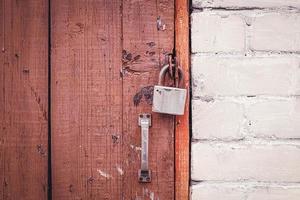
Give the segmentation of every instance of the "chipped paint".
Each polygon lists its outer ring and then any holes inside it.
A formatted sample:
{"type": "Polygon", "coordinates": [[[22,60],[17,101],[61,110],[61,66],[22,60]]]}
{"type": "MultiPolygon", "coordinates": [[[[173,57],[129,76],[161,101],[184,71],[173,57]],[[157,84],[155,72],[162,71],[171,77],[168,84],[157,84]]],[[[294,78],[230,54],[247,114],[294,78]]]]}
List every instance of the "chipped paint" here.
{"type": "Polygon", "coordinates": [[[110,178],[111,178],[113,177],[109,174],[99,169],[97,169],[97,172],[102,176],[109,179],[110,178]]]}
{"type": "MultiPolygon", "coordinates": [[[[155,193],[147,188],[143,188],[143,197],[149,197],[150,200],[155,200],[155,193]]],[[[157,200],[159,200],[159,197],[157,197],[157,200]]]]}
{"type": "Polygon", "coordinates": [[[149,196],[151,200],[154,200],[154,192],[150,192],[150,195],[149,196]]]}
{"type": "Polygon", "coordinates": [[[152,41],[145,44],[152,48],[153,47],[156,45],[155,42],[152,41]]]}
{"type": "Polygon", "coordinates": [[[157,22],[156,20],[157,25],[157,29],[158,31],[162,31],[166,30],[166,24],[162,23],[164,22],[162,21],[160,16],[158,17],[157,18],[157,22]]]}
{"type": "Polygon", "coordinates": [[[112,138],[113,144],[118,144],[119,142],[120,135],[114,134],[112,134],[112,138]]]}
{"type": "Polygon", "coordinates": [[[116,168],[118,172],[121,176],[124,174],[124,170],[118,165],[116,165],[116,168]]]}
{"type": "Polygon", "coordinates": [[[130,146],[133,150],[137,151],[141,151],[143,149],[139,146],[136,146],[131,144],[130,146]]]}
{"type": "Polygon", "coordinates": [[[46,154],[46,153],[42,145],[43,144],[39,144],[38,146],[37,144],[37,150],[40,155],[45,156],[46,154]]]}

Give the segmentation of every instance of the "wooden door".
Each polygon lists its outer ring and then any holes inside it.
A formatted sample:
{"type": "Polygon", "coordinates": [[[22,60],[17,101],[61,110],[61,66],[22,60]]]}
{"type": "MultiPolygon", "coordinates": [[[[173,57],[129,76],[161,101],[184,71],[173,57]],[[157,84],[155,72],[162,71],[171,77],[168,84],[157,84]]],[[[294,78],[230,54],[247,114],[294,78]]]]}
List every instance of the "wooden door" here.
{"type": "Polygon", "coordinates": [[[52,199],[109,199],[140,200],[144,199],[167,200],[174,199],[174,117],[160,114],[152,114],[152,126],[150,130],[149,157],[152,179],[152,183],[138,183],[138,171],[140,167],[140,128],[138,124],[138,115],[142,113],[151,112],[151,101],[153,90],[153,85],[157,82],[159,69],[166,63],[168,54],[173,52],[174,44],[174,0],[51,0],[51,114],[51,127],[52,199]]]}

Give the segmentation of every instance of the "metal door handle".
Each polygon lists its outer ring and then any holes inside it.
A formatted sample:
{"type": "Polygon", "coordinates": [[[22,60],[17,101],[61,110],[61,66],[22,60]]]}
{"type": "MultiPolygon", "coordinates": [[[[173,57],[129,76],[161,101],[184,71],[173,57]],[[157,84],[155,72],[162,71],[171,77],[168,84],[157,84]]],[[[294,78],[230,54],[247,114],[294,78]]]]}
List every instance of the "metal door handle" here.
{"type": "Polygon", "coordinates": [[[146,182],[151,182],[151,172],[149,168],[148,159],[148,154],[149,134],[149,128],[151,125],[151,115],[146,113],[144,114],[140,114],[139,117],[138,123],[141,128],[141,168],[139,171],[138,176],[139,182],[148,183],[146,182]]]}

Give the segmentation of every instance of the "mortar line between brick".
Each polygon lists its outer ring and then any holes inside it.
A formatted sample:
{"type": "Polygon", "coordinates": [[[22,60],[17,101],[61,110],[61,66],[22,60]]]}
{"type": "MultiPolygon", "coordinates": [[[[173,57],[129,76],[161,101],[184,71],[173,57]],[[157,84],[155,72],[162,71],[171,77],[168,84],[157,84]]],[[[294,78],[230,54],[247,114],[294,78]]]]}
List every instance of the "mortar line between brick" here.
{"type": "Polygon", "coordinates": [[[287,13],[285,14],[294,13],[298,13],[300,12],[300,8],[292,7],[268,7],[270,8],[262,7],[192,7],[192,13],[201,13],[199,12],[215,13],[219,12],[226,13],[260,13],[258,14],[265,13],[267,14],[272,13],[287,13]]]}
{"type": "Polygon", "coordinates": [[[248,50],[250,51],[240,52],[193,52],[192,51],[191,56],[197,56],[216,57],[227,57],[225,56],[232,57],[240,57],[247,58],[266,57],[296,57],[300,56],[300,52],[296,51],[266,51],[260,50],[262,51],[248,50]]]}
{"type": "Polygon", "coordinates": [[[192,140],[192,144],[199,144],[197,143],[206,144],[217,146],[220,145],[228,145],[229,148],[231,146],[229,145],[248,146],[262,146],[263,148],[263,145],[275,145],[273,146],[280,145],[295,146],[300,148],[300,138],[281,138],[271,139],[255,137],[251,137],[249,140],[250,137],[248,137],[244,139],[235,139],[227,140],[215,139],[217,140],[209,139],[197,139],[193,138],[192,140]]]}
{"type": "Polygon", "coordinates": [[[194,186],[226,186],[239,188],[244,187],[250,187],[248,188],[257,187],[286,187],[290,188],[295,187],[300,187],[300,182],[292,182],[272,181],[265,181],[241,180],[231,181],[217,180],[211,181],[213,180],[204,180],[202,181],[192,180],[191,185],[194,186]]]}
{"type": "Polygon", "coordinates": [[[209,103],[209,102],[220,101],[228,101],[241,103],[249,102],[255,100],[256,102],[261,101],[265,101],[272,100],[281,101],[298,100],[300,97],[300,95],[257,95],[242,95],[222,96],[210,96],[208,95],[200,96],[196,95],[198,96],[193,96],[192,99],[194,101],[201,101],[209,103]]]}

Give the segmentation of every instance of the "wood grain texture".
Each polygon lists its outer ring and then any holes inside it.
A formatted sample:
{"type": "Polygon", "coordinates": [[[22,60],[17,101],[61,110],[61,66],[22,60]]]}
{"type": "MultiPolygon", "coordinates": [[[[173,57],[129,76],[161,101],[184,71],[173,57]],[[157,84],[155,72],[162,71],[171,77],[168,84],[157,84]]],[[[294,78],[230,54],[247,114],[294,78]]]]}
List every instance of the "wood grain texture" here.
{"type": "Polygon", "coordinates": [[[133,199],[137,200],[148,199],[154,199],[169,200],[174,199],[174,116],[166,115],[152,113],[152,125],[149,136],[149,166],[152,171],[152,183],[138,183],[138,171],[140,168],[140,128],[137,123],[139,113],[151,112],[151,87],[158,83],[158,73],[163,64],[166,64],[166,58],[167,54],[172,53],[174,46],[174,0],[149,0],[147,1],[123,0],[123,50],[124,54],[123,65],[123,149],[123,166],[124,170],[123,189],[124,199],[133,199]]]}
{"type": "Polygon", "coordinates": [[[48,5],[47,1],[24,0],[25,1],[11,0],[0,0],[0,45],[1,49],[0,56],[0,157],[0,199],[5,200],[11,199],[40,200],[47,199],[47,177],[48,149],[47,145],[48,131],[48,26],[48,5]]]}
{"type": "MultiPolygon", "coordinates": [[[[190,174],[189,159],[189,151],[190,139],[189,126],[190,128],[189,120],[190,112],[189,105],[190,99],[188,94],[187,103],[185,109],[185,115],[176,117],[175,136],[175,175],[176,173],[175,182],[176,200],[185,200],[189,199],[189,178],[190,174]]],[[[184,86],[189,92],[190,84],[190,63],[189,36],[189,0],[175,0],[175,41],[176,55],[178,62],[179,66],[183,69],[184,73],[184,86]]]]}
{"type": "Polygon", "coordinates": [[[52,165],[53,199],[107,199],[121,199],[122,181],[121,157],[122,119],[122,80],[120,73],[122,53],[121,44],[121,0],[95,0],[91,1],[77,0],[52,0],[51,6],[52,26],[52,152],[52,165]]]}
{"type": "Polygon", "coordinates": [[[53,199],[136,199],[174,199],[174,117],[165,115],[153,114],[153,125],[150,130],[150,142],[149,146],[150,166],[152,173],[152,184],[142,184],[138,182],[138,171],[140,167],[140,128],[137,120],[140,113],[151,112],[151,106],[153,85],[157,83],[159,69],[166,61],[165,57],[168,53],[172,53],[174,46],[174,2],[167,0],[151,0],[147,1],[125,0],[66,1],[52,0],[52,7],[52,118],[52,127],[53,199]]]}

